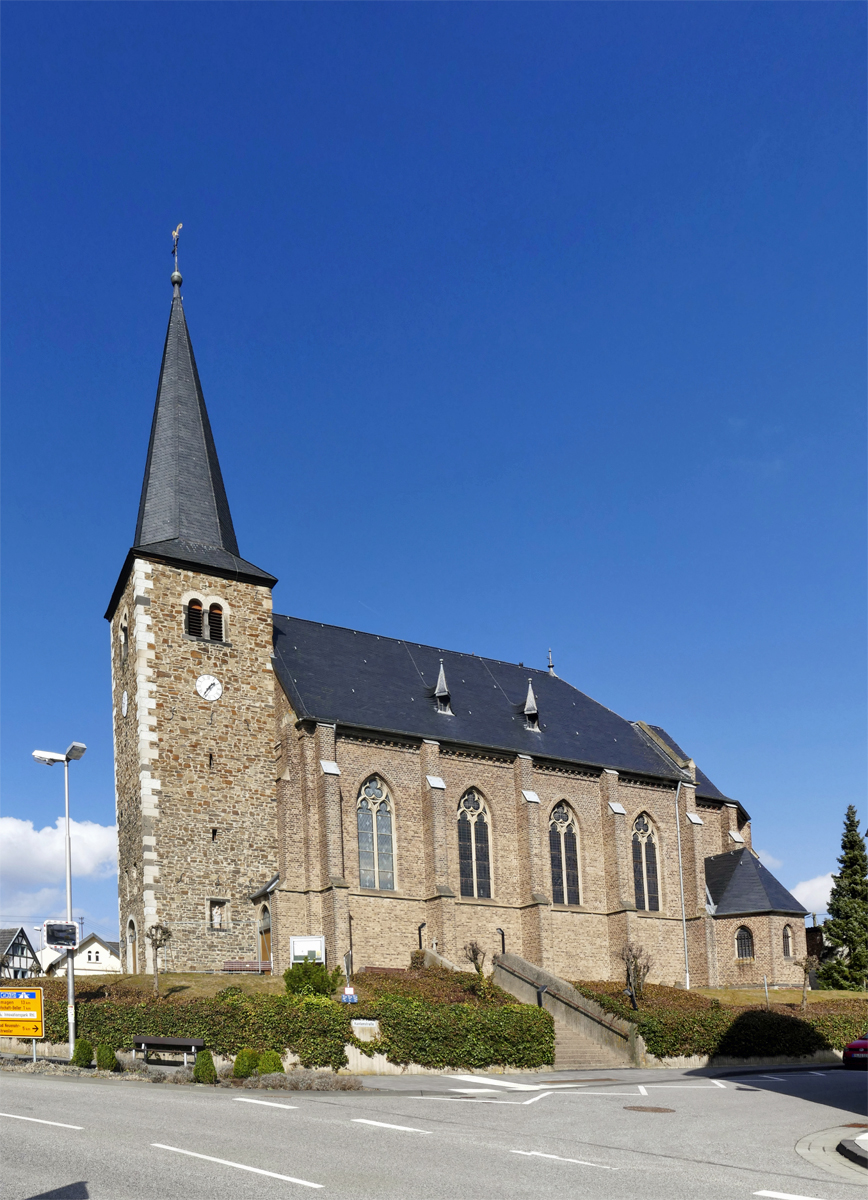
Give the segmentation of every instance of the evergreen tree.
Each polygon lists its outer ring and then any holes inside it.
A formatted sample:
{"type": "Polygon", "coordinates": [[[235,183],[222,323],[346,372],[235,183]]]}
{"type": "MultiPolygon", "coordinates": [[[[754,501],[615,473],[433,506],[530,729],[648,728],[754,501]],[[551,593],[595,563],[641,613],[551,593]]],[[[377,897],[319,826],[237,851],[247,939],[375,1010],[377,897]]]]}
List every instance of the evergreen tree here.
{"type": "Polygon", "coordinates": [[[868,859],[864,837],[860,834],[855,806],[851,805],[847,809],[842,840],[842,852],[838,860],[841,869],[839,874],[833,876],[833,885],[829,905],[829,918],[822,928],[826,941],[837,950],[844,953],[823,964],[817,975],[826,988],[857,990],[865,987],[868,974],[868,859]]]}

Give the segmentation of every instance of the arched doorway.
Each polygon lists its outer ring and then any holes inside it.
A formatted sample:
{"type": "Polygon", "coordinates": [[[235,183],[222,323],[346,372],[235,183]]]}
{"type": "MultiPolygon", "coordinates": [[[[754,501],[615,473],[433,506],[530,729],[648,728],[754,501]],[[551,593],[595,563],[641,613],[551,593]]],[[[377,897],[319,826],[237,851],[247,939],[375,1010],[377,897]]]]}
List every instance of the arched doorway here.
{"type": "Polygon", "coordinates": [[[131,918],[128,923],[127,932],[127,970],[129,974],[134,974],[138,973],[137,949],[137,932],[134,920],[131,918]]]}
{"type": "Polygon", "coordinates": [[[263,905],[260,911],[259,924],[259,956],[260,962],[271,962],[271,917],[268,905],[263,905]]]}

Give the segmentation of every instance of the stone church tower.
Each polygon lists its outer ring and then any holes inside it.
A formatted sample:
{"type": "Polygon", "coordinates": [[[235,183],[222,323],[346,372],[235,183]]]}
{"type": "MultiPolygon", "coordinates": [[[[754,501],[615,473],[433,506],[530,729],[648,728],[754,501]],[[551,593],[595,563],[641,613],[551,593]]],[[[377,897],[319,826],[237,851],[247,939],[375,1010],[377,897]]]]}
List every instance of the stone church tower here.
{"type": "Polygon", "coordinates": [[[152,970],[151,949],[144,932],[158,921],[173,931],[165,958],[171,969],[221,969],[225,961],[258,957],[255,915],[247,897],[266,880],[277,855],[273,758],[274,710],[271,589],[276,579],[240,556],[184,313],[180,273],[176,273],[134,542],[121,571],[106,616],[110,622],[119,861],[120,932],[128,971],[152,970]]]}

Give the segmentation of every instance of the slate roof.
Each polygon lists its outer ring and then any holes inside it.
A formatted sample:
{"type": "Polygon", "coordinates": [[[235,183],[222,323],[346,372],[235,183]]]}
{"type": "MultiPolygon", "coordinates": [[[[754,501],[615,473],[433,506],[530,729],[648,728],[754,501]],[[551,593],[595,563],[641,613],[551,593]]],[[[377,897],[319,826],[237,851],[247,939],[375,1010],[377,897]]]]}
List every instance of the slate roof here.
{"type": "Polygon", "coordinates": [[[218,576],[273,586],[277,579],[240,556],[228,502],[184,312],[180,289],[175,285],[162,361],[134,542],[129,553],[107,614],[112,614],[135,555],[189,567],[204,567],[218,576]]]}
{"type": "Polygon", "coordinates": [[[668,779],[680,778],[677,768],[624,718],[609,710],[558,677],[541,670],[286,616],[274,615],[275,672],[298,716],[323,722],[508,751],[668,779]],[[439,713],[435,693],[442,658],[452,714],[439,713]],[[539,733],[528,729],[524,709],[530,679],[539,713],[539,733]]]}
{"type": "Polygon", "coordinates": [[[714,916],[774,912],[803,916],[807,911],[762,864],[746,846],[735,850],[705,858],[706,885],[716,908],[714,916]]]}
{"type": "MultiPolygon", "coordinates": [[[[714,800],[720,802],[732,801],[719,790],[697,765],[696,772],[696,780],[697,784],[696,793],[697,798],[714,800]]],[[[689,757],[666,731],[661,727],[654,725],[649,726],[672,748],[679,757],[685,760],[689,757]]]]}
{"type": "Polygon", "coordinates": [[[21,926],[6,928],[0,929],[0,956],[5,956],[12,944],[20,934],[23,938],[31,954],[35,957],[35,953],[31,944],[25,928],[21,926]]]}

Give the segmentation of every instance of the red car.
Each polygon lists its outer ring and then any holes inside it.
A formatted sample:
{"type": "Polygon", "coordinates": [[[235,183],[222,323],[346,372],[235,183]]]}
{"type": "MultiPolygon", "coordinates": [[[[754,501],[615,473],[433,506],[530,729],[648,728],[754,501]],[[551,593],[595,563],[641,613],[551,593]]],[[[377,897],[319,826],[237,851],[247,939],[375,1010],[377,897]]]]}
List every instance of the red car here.
{"type": "Polygon", "coordinates": [[[858,1069],[868,1069],[868,1032],[858,1039],[848,1044],[843,1050],[843,1064],[845,1068],[858,1069]]]}

